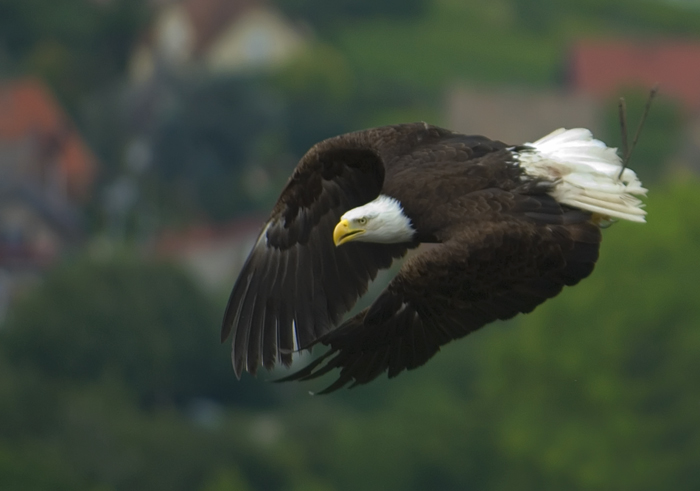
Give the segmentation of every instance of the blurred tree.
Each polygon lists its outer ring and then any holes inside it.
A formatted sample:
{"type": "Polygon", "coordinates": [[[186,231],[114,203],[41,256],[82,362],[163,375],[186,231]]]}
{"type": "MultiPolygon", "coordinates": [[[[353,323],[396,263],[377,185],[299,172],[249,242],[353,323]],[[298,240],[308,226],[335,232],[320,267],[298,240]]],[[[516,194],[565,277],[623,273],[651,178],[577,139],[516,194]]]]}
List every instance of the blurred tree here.
{"type": "Polygon", "coordinates": [[[300,17],[311,22],[316,26],[322,29],[329,29],[338,23],[378,16],[399,18],[404,17],[415,17],[425,13],[431,0],[341,0],[334,2],[329,2],[321,0],[278,0],[277,4],[288,14],[296,17],[300,17]]]}
{"type": "Polygon", "coordinates": [[[234,385],[226,347],[219,346],[218,339],[219,313],[184,273],[170,265],[146,262],[126,256],[108,261],[80,260],[63,266],[49,276],[45,283],[22,300],[13,310],[9,325],[2,332],[2,346],[10,361],[20,368],[36,370],[44,377],[67,383],[93,383],[108,379],[115,379],[134,392],[138,399],[146,405],[165,403],[185,404],[196,398],[211,398],[222,401],[240,400],[257,406],[269,404],[271,397],[263,385],[234,385]]]}
{"type": "Polygon", "coordinates": [[[700,486],[700,470],[695,464],[700,456],[700,412],[694,409],[700,400],[700,305],[696,300],[695,279],[700,276],[700,262],[687,260],[700,254],[700,224],[694,211],[700,204],[697,179],[653,190],[648,201],[650,214],[648,226],[622,225],[605,233],[601,259],[592,277],[523,319],[520,327],[490,346],[489,364],[483,380],[484,396],[499,403],[496,414],[499,448],[515,465],[497,481],[502,488],[516,485],[520,489],[694,489],[700,486]]]}
{"type": "Polygon", "coordinates": [[[355,77],[343,54],[326,44],[315,44],[273,77],[272,82],[279,92],[285,102],[285,131],[291,152],[298,159],[314,144],[324,139],[356,129],[355,117],[358,113],[357,100],[357,87],[355,77]]]}
{"type": "Polygon", "coordinates": [[[80,0],[0,0],[0,57],[17,73],[31,73],[49,81],[61,100],[68,105],[73,114],[82,95],[108,83],[123,73],[135,38],[145,26],[149,10],[146,3],[139,0],[124,0],[108,2],[96,2],[80,0]]]}
{"type": "Polygon", "coordinates": [[[243,478],[237,469],[233,468],[219,471],[208,481],[202,486],[201,491],[248,491],[252,489],[243,478]]]}
{"type": "Polygon", "coordinates": [[[31,455],[27,455],[23,452],[17,452],[17,449],[0,446],[0,486],[4,490],[12,491],[16,490],[27,491],[73,491],[90,489],[85,479],[77,477],[71,471],[52,462],[50,463],[31,455]]]}
{"type": "Polygon", "coordinates": [[[414,87],[411,83],[399,78],[376,74],[364,75],[358,74],[343,53],[328,44],[316,43],[277,74],[272,81],[286,103],[286,131],[289,148],[298,159],[313,145],[324,139],[344,133],[382,124],[394,124],[431,119],[426,116],[438,112],[425,107],[436,107],[441,96],[414,87]]]}
{"type": "Polygon", "coordinates": [[[216,77],[193,81],[183,80],[172,87],[174,94],[156,123],[153,147],[155,185],[160,187],[160,198],[164,203],[163,209],[174,215],[187,214],[187,210],[200,210],[211,219],[221,221],[257,207],[262,202],[267,206],[273,198],[264,187],[251,186],[246,177],[248,173],[257,170],[265,172],[266,168],[261,160],[271,160],[279,155],[261,148],[261,142],[269,143],[280,130],[282,104],[259,78],[216,77]]]}
{"type": "MultiPolygon", "coordinates": [[[[216,221],[224,221],[251,210],[268,210],[298,160],[313,144],[335,135],[358,129],[378,112],[390,107],[404,107],[419,96],[415,91],[389,83],[363,84],[366,88],[359,92],[354,74],[344,57],[330,46],[317,43],[278,73],[267,77],[234,77],[228,76],[163,80],[164,86],[156,94],[161,100],[155,102],[151,179],[151,195],[156,195],[165,216],[182,220],[203,217],[216,221]]],[[[109,139],[112,132],[104,132],[109,139]]]]}
{"type": "Polygon", "coordinates": [[[597,25],[599,29],[641,33],[694,35],[700,26],[700,12],[689,9],[680,9],[671,2],[662,2],[630,0],[558,0],[509,0],[518,26],[527,30],[541,34],[565,33],[573,24],[584,25],[597,25]]]}
{"type": "Polygon", "coordinates": [[[562,15],[562,11],[570,10],[569,2],[565,0],[510,0],[513,7],[515,17],[518,25],[526,29],[540,33],[549,31],[556,24],[557,20],[561,20],[562,15]]]}
{"type": "MultiPolygon", "coordinates": [[[[663,92],[653,102],[648,116],[629,164],[636,172],[643,183],[656,182],[667,170],[669,161],[679,151],[685,123],[685,117],[678,103],[668,98],[663,97],[663,92]]],[[[627,109],[628,138],[631,145],[649,95],[646,91],[634,89],[620,91],[625,98],[627,109]]],[[[621,131],[620,127],[617,100],[604,104],[607,109],[605,116],[603,140],[618,146],[619,154],[622,155],[621,131]]]]}
{"type": "MultiPolygon", "coordinates": [[[[152,490],[187,491],[198,489],[226,489],[243,491],[249,489],[292,489],[295,483],[306,479],[306,470],[294,468],[298,460],[288,457],[300,454],[298,445],[289,441],[277,441],[273,447],[260,446],[249,429],[256,423],[256,414],[222,413],[216,420],[205,426],[187,413],[161,407],[142,409],[131,397],[132,390],[113,379],[89,383],[54,378],[36,372],[35,382],[29,388],[17,383],[11,391],[0,389],[0,395],[11,397],[0,402],[3,408],[11,406],[14,414],[42,411],[48,417],[46,421],[15,420],[12,428],[3,420],[0,424],[0,489],[40,491],[68,490],[83,491],[148,491],[152,490]],[[25,397],[28,392],[34,392],[30,398],[25,397]]],[[[0,376],[3,381],[13,377],[24,383],[30,370],[7,365],[0,376]]]]}
{"type": "Polygon", "coordinates": [[[26,440],[48,432],[58,424],[60,419],[55,409],[59,399],[59,388],[46,383],[35,373],[18,371],[0,354],[0,443],[0,489],[39,491],[86,489],[87,480],[80,477],[80,473],[63,465],[59,458],[49,452],[43,453],[37,452],[26,444],[26,440]]]}

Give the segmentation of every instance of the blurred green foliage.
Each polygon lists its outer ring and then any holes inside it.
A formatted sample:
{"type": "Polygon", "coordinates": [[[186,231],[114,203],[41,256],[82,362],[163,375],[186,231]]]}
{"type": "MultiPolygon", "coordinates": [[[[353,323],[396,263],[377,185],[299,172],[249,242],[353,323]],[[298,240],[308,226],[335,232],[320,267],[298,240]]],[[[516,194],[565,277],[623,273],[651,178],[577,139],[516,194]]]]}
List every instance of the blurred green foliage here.
{"type": "Polygon", "coordinates": [[[434,0],[424,14],[413,18],[395,18],[390,22],[380,18],[369,19],[359,24],[349,23],[336,27],[328,36],[347,57],[351,67],[359,74],[396,85],[406,85],[442,91],[446,82],[467,79],[473,84],[491,84],[511,86],[551,87],[560,83],[565,71],[568,51],[573,43],[584,37],[608,37],[613,39],[621,37],[644,38],[670,36],[684,36],[695,38],[700,30],[700,9],[680,9],[668,2],[649,0],[536,0],[508,0],[487,2],[454,0],[434,0]]]}
{"type": "Polygon", "coordinates": [[[84,259],[70,262],[55,270],[45,283],[17,303],[1,334],[9,362],[20,367],[30,368],[32,372],[59,385],[69,383],[81,386],[98,383],[115,381],[127,388],[143,407],[162,404],[181,405],[196,398],[212,398],[228,402],[246,398],[250,404],[267,404],[270,398],[258,398],[252,393],[231,393],[230,369],[225,350],[218,346],[218,313],[209,300],[183,272],[170,264],[141,260],[132,254],[124,253],[111,260],[84,259]]]}
{"type": "Polygon", "coordinates": [[[253,166],[265,167],[267,155],[261,147],[283,131],[282,102],[276,94],[255,78],[218,77],[209,79],[182,80],[170,87],[172,103],[164,105],[162,116],[156,119],[153,140],[153,162],[149,174],[150,180],[160,199],[160,208],[170,217],[190,217],[202,214],[216,221],[228,219],[235,213],[244,213],[261,206],[267,207],[276,197],[270,194],[271,189],[250,191],[246,176],[253,166]]]}
{"type": "MultiPolygon", "coordinates": [[[[655,104],[631,164],[650,188],[649,225],[620,224],[605,232],[601,259],[592,277],[515,321],[494,325],[449,346],[419,370],[326,397],[309,397],[306,392],[324,385],[276,385],[266,383],[267,375],[236,381],[229,364],[229,346],[219,346],[217,329],[224,299],[215,303],[179,268],[126,251],[109,258],[77,257],[51,272],[45,281],[19,301],[0,330],[0,488],[12,490],[296,490],[627,489],[700,489],[700,311],[695,284],[700,276],[700,227],[700,181],[686,176],[667,177],[661,168],[675,148],[683,115],[680,108],[662,99],[655,104]]],[[[33,73],[46,79],[77,118],[89,142],[102,158],[104,183],[125,171],[125,143],[139,131],[153,143],[151,166],[143,173],[143,191],[159,204],[162,223],[199,217],[221,221],[253,209],[267,209],[296,161],[315,141],[366,126],[421,120],[440,123],[442,92],[451,81],[467,79],[476,84],[555,87],[561,80],[567,47],[579,36],[698,35],[700,12],[650,0],[478,1],[447,0],[361,1],[279,0],[285,11],[310,22],[318,34],[309,50],[276,74],[182,78],[170,74],[141,99],[128,103],[121,83],[129,51],[147,23],[148,9],[143,1],[0,0],[0,76],[33,73]],[[270,183],[267,191],[251,193],[245,176],[255,167],[264,168],[270,183]]],[[[630,127],[634,130],[645,95],[627,93],[630,127]]],[[[606,142],[618,139],[616,105],[606,117],[606,142]]]]}
{"type": "Polygon", "coordinates": [[[124,71],[135,38],[145,26],[148,19],[148,5],[140,0],[123,0],[107,2],[80,0],[0,0],[0,75],[33,74],[49,82],[61,100],[76,115],[78,106],[85,94],[111,83],[124,71]]]}
{"type": "MultiPolygon", "coordinates": [[[[700,253],[700,225],[691,210],[698,204],[698,180],[657,188],[649,199],[650,223],[642,228],[626,224],[606,232],[601,259],[591,280],[566,292],[559,301],[546,304],[533,316],[523,317],[519,330],[501,341],[491,356],[484,381],[488,398],[500,401],[498,436],[502,449],[522,463],[536,456],[537,466],[558,489],[693,489],[700,484],[700,469],[694,464],[700,456],[700,357],[700,305],[696,300],[696,280],[700,274],[700,263],[688,259],[700,253]]],[[[511,483],[534,481],[535,474],[524,467],[511,483]]]]}
{"type": "MultiPolygon", "coordinates": [[[[685,121],[688,116],[678,103],[668,98],[661,92],[652,102],[648,116],[640,132],[637,146],[633,149],[629,165],[637,174],[643,183],[653,183],[663,176],[670,160],[676,154],[683,143],[685,121]]],[[[638,87],[629,89],[620,91],[619,97],[624,98],[627,112],[628,142],[631,147],[638,130],[650,93],[638,87]]],[[[623,154],[621,130],[618,105],[620,99],[609,101],[604,119],[603,139],[611,146],[618,146],[620,156],[623,154]]]]}
{"type": "Polygon", "coordinates": [[[429,0],[340,0],[332,2],[321,0],[277,0],[276,4],[289,15],[313,23],[315,27],[323,29],[331,29],[341,23],[377,17],[394,18],[414,17],[426,12],[430,3],[429,0]]]}
{"type": "Polygon", "coordinates": [[[450,345],[420,370],[326,397],[309,397],[306,391],[324,384],[273,385],[247,377],[234,383],[225,348],[214,350],[217,308],[208,304],[183,274],[169,266],[140,263],[133,258],[78,261],[59,270],[20,304],[0,338],[0,483],[25,482],[37,489],[98,489],[307,489],[330,490],[381,489],[636,489],[695,489],[700,483],[700,356],[700,309],[694,284],[700,275],[700,225],[694,214],[700,203],[700,181],[683,177],[655,187],[648,201],[649,224],[619,224],[606,231],[599,263],[592,277],[516,321],[493,325],[450,345]]]}
{"type": "MultiPolygon", "coordinates": [[[[144,133],[149,137],[152,159],[142,178],[143,191],[148,200],[156,202],[162,224],[182,224],[202,217],[215,222],[223,222],[255,210],[269,210],[297,160],[318,141],[365,126],[395,123],[399,116],[404,122],[435,116],[438,97],[428,91],[357,79],[344,56],[329,44],[317,43],[278,72],[269,76],[226,74],[208,77],[169,77],[142,101],[134,103],[136,115],[150,111],[153,117],[144,133]]],[[[125,168],[124,139],[131,135],[122,99],[104,96],[87,120],[92,122],[88,131],[103,156],[117,154],[103,173],[113,178],[125,168]],[[103,113],[117,114],[123,121],[105,120],[103,113]],[[122,134],[122,140],[115,139],[115,134],[122,134]]]]}

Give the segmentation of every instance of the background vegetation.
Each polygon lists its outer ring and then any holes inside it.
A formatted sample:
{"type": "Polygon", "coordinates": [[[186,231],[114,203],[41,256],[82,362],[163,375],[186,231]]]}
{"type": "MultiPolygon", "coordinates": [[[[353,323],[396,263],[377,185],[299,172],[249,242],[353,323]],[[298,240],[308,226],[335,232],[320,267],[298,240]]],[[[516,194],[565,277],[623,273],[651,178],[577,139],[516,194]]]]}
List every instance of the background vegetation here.
{"type": "MultiPolygon", "coordinates": [[[[593,276],[526,316],[487,328],[445,348],[422,369],[324,398],[307,395],[324,384],[279,385],[267,383],[268,375],[236,381],[229,364],[228,346],[218,345],[218,324],[227,292],[203,292],[183,271],[143,254],[137,236],[108,256],[88,249],[68,259],[15,305],[0,331],[0,488],[11,490],[266,490],[581,489],[688,490],[700,488],[700,313],[696,282],[700,275],[700,179],[666,170],[680,128],[681,108],[661,105],[652,116],[634,160],[650,189],[648,225],[619,224],[606,231],[601,258],[593,276]]],[[[301,153],[321,138],[365,126],[411,120],[440,122],[442,89],[459,79],[485,85],[555,86],[561,81],[565,48],[579,35],[698,36],[700,11],[663,2],[627,0],[465,2],[456,0],[366,1],[279,0],[287,14],[310,22],[318,36],[309,52],[279,73],[265,76],[185,80],[169,87],[168,98],[147,130],[155,142],[153,164],[143,179],[144,193],[166,223],[182,223],[197,216],[220,222],[253,210],[265,210],[301,153]],[[242,177],[253,163],[266,163],[273,183],[263,197],[244,194],[242,177]]],[[[130,130],[120,94],[128,53],[151,15],[144,1],[0,0],[0,66],[3,75],[36,74],[49,81],[103,160],[101,187],[124,171],[124,145],[130,130]]],[[[103,232],[98,198],[88,208],[93,234],[103,232]]]]}
{"type": "Polygon", "coordinates": [[[276,385],[246,376],[236,383],[228,365],[228,347],[215,344],[218,310],[180,273],[169,266],[146,263],[128,255],[110,260],[85,259],[65,265],[18,305],[0,337],[0,480],[7,489],[182,489],[222,490],[235,489],[503,489],[693,489],[700,481],[700,356],[700,309],[695,286],[700,264],[692,259],[699,253],[700,225],[694,210],[700,205],[699,181],[694,178],[657,184],[647,204],[654,213],[648,225],[619,224],[606,232],[602,256],[593,276],[527,316],[490,327],[446,348],[420,370],[327,397],[307,395],[324,384],[276,385]]]}

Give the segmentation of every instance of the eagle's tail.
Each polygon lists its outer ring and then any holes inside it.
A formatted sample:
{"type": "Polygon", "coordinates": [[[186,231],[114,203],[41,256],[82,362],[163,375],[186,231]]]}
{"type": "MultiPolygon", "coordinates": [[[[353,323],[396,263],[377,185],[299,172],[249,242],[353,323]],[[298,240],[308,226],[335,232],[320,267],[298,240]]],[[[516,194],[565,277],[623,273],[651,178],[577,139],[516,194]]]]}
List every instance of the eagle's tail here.
{"type": "Polygon", "coordinates": [[[590,130],[579,128],[566,130],[561,128],[534,142],[525,144],[516,154],[520,165],[529,175],[547,179],[555,183],[550,194],[561,203],[598,214],[606,218],[616,218],[645,223],[645,213],[642,202],[633,195],[645,195],[647,190],[643,188],[634,171],[627,168],[622,172],[622,163],[614,148],[609,148],[602,142],[593,138],[590,130]]]}

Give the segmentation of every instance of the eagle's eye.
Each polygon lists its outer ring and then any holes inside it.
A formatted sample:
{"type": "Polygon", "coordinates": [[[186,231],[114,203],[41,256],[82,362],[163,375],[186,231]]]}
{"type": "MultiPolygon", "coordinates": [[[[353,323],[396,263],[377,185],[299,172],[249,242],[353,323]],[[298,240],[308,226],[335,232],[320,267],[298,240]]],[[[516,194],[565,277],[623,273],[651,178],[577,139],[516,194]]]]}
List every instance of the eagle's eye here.
{"type": "Polygon", "coordinates": [[[359,225],[364,225],[366,224],[368,220],[367,217],[361,217],[356,220],[359,225]]]}

